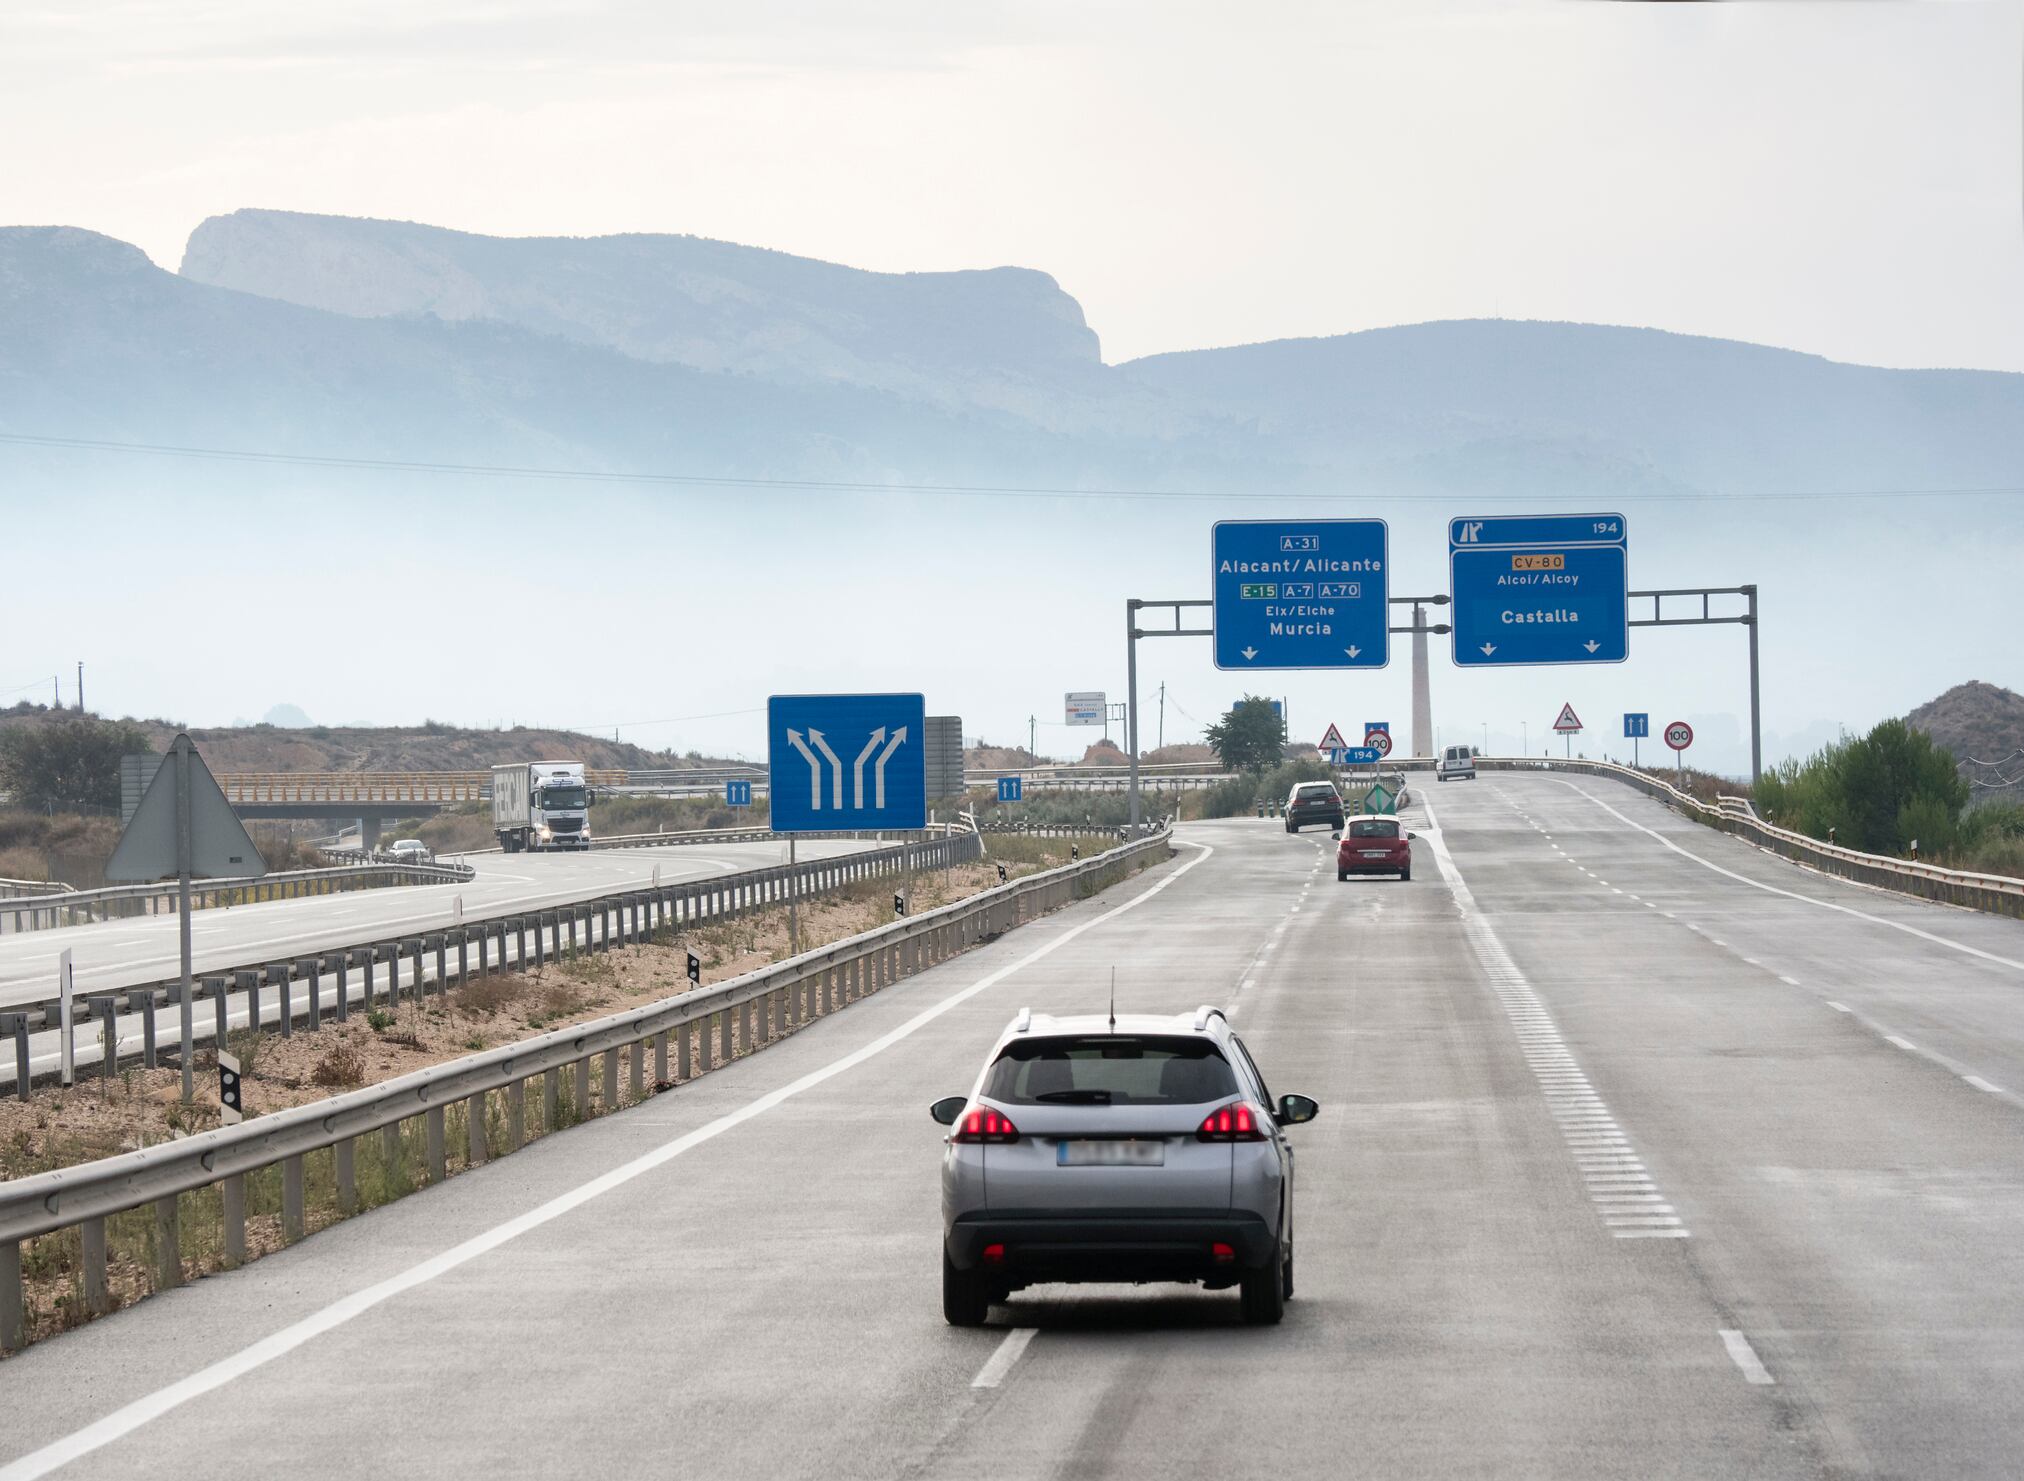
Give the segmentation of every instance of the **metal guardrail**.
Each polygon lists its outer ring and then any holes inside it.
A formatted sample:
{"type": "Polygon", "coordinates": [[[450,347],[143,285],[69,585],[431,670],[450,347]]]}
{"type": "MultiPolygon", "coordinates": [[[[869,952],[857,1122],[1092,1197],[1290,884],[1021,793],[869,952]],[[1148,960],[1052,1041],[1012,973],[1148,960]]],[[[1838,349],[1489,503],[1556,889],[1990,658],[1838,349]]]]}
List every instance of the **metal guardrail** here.
{"type": "Polygon", "coordinates": [[[1545,758],[1504,759],[1478,758],[1478,768],[1509,771],[1546,770],[1607,777],[1622,781],[1718,830],[1734,834],[1800,864],[1853,881],[1924,898],[2000,914],[2024,917],[2024,880],[1957,870],[1844,848],[1765,822],[1744,809],[1708,805],[1647,773],[1606,762],[1545,758]]]}
{"type": "MultiPolygon", "coordinates": [[[[219,773],[216,778],[228,801],[236,805],[341,804],[354,803],[380,805],[409,802],[439,804],[482,801],[490,795],[491,774],[489,770],[382,772],[279,772],[219,773]]],[[[628,773],[615,769],[586,770],[586,783],[592,787],[624,784],[628,773]]]]}
{"type": "Polygon", "coordinates": [[[58,881],[42,881],[7,879],[0,879],[0,899],[47,896],[53,893],[75,893],[74,887],[58,881]]]}
{"type": "MultiPolygon", "coordinates": [[[[476,874],[469,865],[372,862],[309,870],[279,872],[256,878],[192,880],[192,907],[201,909],[334,893],[350,889],[397,885],[469,882],[476,874]]],[[[106,920],[177,912],[178,887],[175,881],[115,886],[24,898],[0,899],[0,935],[73,926],[106,920]]]]}
{"type": "MultiPolygon", "coordinates": [[[[363,968],[363,1008],[374,1003],[376,963],[387,962],[388,996],[427,980],[425,953],[434,953],[435,981],[445,981],[454,955],[457,982],[463,982],[474,947],[481,973],[495,956],[501,966],[558,955],[568,948],[607,940],[625,911],[648,899],[665,905],[667,921],[684,926],[701,925],[793,899],[808,899],[856,881],[970,861],[981,852],[974,833],[955,831],[886,848],[776,865],[666,886],[634,886],[575,902],[532,911],[522,908],[466,918],[442,929],[256,959],[229,968],[206,968],[193,984],[193,998],[210,1002],[215,1026],[199,1036],[216,1037],[238,1012],[289,1035],[299,1018],[316,1031],[326,1013],[343,1022],[351,1011],[350,971],[363,968]],[[335,979],[337,998],[328,1010],[323,1006],[325,976],[335,979]]],[[[120,1045],[120,1021],[140,1020],[143,1063],[153,1067],[160,1009],[180,1006],[180,978],[80,995],[88,1020],[120,1045]]],[[[14,1039],[13,1085],[23,1085],[31,1031],[55,1026],[60,1018],[58,999],[52,996],[0,1010],[0,1040],[14,1039]]]]}
{"type": "MultiPolygon", "coordinates": [[[[152,1204],[155,1216],[155,1290],[181,1284],[178,1195],[222,1182],[227,1259],[245,1257],[245,1177],[279,1163],[283,1169],[283,1234],[290,1241],[304,1234],[303,1159],[310,1152],[334,1147],[339,1209],[356,1207],[352,1151],[358,1137],[422,1118],[429,1183],[446,1178],[445,1110],[464,1101],[472,1165],[488,1160],[486,1103],[494,1094],[505,1098],[506,1155],[522,1145],[528,1081],[543,1076],[548,1128],[564,1092],[579,1115],[589,1115],[590,1061],[601,1058],[604,1109],[619,1106],[620,1056],[629,1056],[632,1099],[643,1097],[645,1056],[651,1046],[656,1086],[669,1084],[670,1049],[678,1056],[679,1080],[733,1058],[734,1032],[749,1051],[880,989],[925,969],[1129,873],[1138,855],[1169,849],[1168,835],[1160,832],[1079,862],[1037,874],[707,988],[418,1071],[393,1081],[130,1153],[0,1184],[0,1348],[19,1349],[26,1341],[26,1309],[21,1275],[23,1241],[75,1227],[82,1230],[84,1303],[93,1312],[107,1309],[106,1220],[152,1204]]],[[[959,835],[934,847],[976,847],[975,835],[959,835]]],[[[666,910],[668,891],[643,898],[666,910]]],[[[637,929],[656,930],[651,906],[637,929]]]]}

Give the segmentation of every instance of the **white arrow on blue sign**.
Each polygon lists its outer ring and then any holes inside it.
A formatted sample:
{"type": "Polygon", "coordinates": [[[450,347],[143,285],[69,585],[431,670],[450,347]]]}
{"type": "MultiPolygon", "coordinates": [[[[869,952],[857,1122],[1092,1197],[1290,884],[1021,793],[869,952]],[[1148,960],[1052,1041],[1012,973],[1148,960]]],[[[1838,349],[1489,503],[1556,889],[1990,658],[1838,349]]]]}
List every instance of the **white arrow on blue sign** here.
{"type": "Polygon", "coordinates": [[[1384,667],[1388,661],[1388,527],[1382,519],[1217,522],[1212,531],[1213,648],[1215,665],[1224,669],[1363,669],[1384,667]]]}
{"type": "Polygon", "coordinates": [[[1461,667],[1622,663],[1628,656],[1627,530],[1621,514],[1600,514],[1452,519],[1449,528],[1454,663],[1461,667]]]}
{"type": "Polygon", "coordinates": [[[808,832],[866,829],[918,829],[926,826],[925,707],[921,694],[772,696],[768,704],[770,810],[776,832],[808,832]]]}
{"type": "Polygon", "coordinates": [[[1624,716],[1624,738],[1649,738],[1649,712],[1626,712],[1624,716]]]}
{"type": "Polygon", "coordinates": [[[997,784],[997,796],[999,802],[1018,802],[1022,800],[1023,786],[1022,777],[999,777],[997,784]]]}
{"type": "Polygon", "coordinates": [[[1333,749],[1330,753],[1332,765],[1375,765],[1383,759],[1383,753],[1379,748],[1368,746],[1333,749]]]}
{"type": "Polygon", "coordinates": [[[740,807],[751,806],[753,787],[750,780],[731,779],[726,781],[726,804],[732,807],[740,807]]]}

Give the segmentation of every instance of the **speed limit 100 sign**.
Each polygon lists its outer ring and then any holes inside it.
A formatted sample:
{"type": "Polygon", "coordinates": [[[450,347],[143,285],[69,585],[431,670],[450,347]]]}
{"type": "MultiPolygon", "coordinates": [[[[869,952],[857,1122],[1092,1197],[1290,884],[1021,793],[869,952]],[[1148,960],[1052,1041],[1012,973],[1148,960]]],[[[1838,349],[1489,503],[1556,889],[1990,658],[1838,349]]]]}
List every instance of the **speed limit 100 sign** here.
{"type": "Polygon", "coordinates": [[[1664,733],[1664,742],[1675,751],[1683,751],[1689,747],[1693,740],[1693,730],[1687,722],[1677,721],[1667,724],[1664,733]]]}
{"type": "Polygon", "coordinates": [[[1392,741],[1388,731],[1372,729],[1367,732],[1364,741],[1364,745],[1377,751],[1381,757],[1388,756],[1392,746],[1392,741]]]}

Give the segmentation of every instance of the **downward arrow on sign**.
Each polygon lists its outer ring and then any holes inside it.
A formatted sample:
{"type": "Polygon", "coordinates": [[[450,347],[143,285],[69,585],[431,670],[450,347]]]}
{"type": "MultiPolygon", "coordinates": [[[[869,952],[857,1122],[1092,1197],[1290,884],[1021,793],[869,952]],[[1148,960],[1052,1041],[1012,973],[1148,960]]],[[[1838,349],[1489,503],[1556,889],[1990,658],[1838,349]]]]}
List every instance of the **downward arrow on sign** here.
{"type": "Polygon", "coordinates": [[[1591,640],[1584,645],[1588,652],[1592,654],[1597,651],[1600,645],[1596,640],[1591,640]]]}
{"type": "Polygon", "coordinates": [[[1481,650],[1486,657],[1494,654],[1496,645],[1488,643],[1481,645],[1481,650]]]}
{"type": "Polygon", "coordinates": [[[1360,648],[1356,646],[1350,646],[1345,649],[1346,654],[1353,659],[1360,653],[1360,648]]]}
{"type": "Polygon", "coordinates": [[[1248,647],[1242,650],[1242,655],[1248,660],[1255,658],[1257,650],[1251,647],[1248,647]]]}

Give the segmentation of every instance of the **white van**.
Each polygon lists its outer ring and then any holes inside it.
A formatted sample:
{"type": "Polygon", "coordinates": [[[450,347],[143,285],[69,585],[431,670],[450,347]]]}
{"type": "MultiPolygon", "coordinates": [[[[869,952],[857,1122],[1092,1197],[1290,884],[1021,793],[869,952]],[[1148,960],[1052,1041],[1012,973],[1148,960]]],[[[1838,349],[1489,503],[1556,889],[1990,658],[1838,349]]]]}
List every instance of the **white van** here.
{"type": "Polygon", "coordinates": [[[1437,766],[1437,780],[1444,782],[1451,779],[1476,779],[1475,757],[1472,748],[1465,745],[1446,746],[1437,766]]]}

